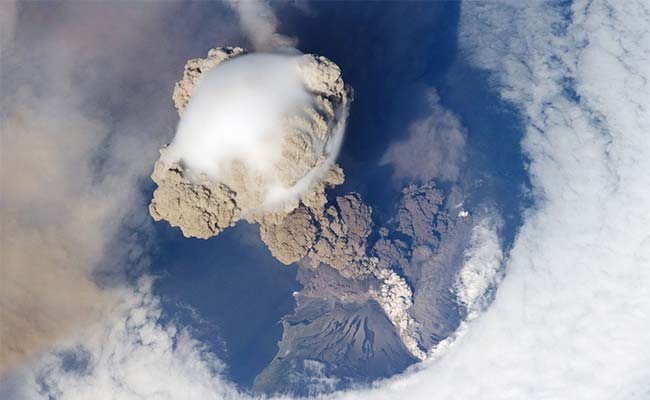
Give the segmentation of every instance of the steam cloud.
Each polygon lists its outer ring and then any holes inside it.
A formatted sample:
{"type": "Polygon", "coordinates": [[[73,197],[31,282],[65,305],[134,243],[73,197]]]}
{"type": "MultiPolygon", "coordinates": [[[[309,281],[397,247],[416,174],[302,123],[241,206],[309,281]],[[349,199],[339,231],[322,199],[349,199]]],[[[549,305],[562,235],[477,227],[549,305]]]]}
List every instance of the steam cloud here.
{"type": "Polygon", "coordinates": [[[230,161],[241,160],[248,167],[260,172],[271,168],[280,158],[281,145],[287,135],[282,129],[281,119],[286,115],[299,109],[301,105],[309,103],[309,96],[302,85],[298,75],[299,57],[270,54],[252,54],[238,57],[204,74],[185,111],[170,149],[170,153],[175,160],[182,160],[189,170],[198,174],[204,173],[214,180],[222,179],[230,161]]]}

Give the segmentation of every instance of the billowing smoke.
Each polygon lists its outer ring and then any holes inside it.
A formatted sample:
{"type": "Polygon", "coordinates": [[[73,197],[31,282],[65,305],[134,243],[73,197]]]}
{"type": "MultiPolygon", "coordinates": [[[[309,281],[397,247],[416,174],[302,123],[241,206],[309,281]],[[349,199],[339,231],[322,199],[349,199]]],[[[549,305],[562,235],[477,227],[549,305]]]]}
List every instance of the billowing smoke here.
{"type": "Polygon", "coordinates": [[[281,218],[302,204],[319,207],[325,203],[324,188],[342,183],[342,172],[334,163],[341,144],[352,91],[344,85],[339,68],[326,58],[311,55],[247,54],[240,48],[220,48],[211,50],[206,59],[190,60],[186,66],[183,80],[177,84],[173,99],[182,118],[173,142],[163,150],[152,177],[159,186],[154,195],[150,209],[155,219],[165,219],[175,226],[180,226],[185,235],[206,238],[217,234],[241,219],[261,223],[281,218]]]}
{"type": "MultiPolygon", "coordinates": [[[[281,157],[282,143],[287,136],[281,122],[284,116],[299,111],[301,106],[309,103],[309,96],[301,82],[298,73],[299,57],[270,54],[252,54],[238,57],[213,69],[204,74],[189,103],[179,124],[176,136],[170,148],[172,156],[186,165],[189,171],[199,174],[203,173],[215,181],[224,178],[231,163],[236,160],[261,173],[271,168],[281,157]]],[[[280,181],[276,175],[274,179],[280,181]]]]}

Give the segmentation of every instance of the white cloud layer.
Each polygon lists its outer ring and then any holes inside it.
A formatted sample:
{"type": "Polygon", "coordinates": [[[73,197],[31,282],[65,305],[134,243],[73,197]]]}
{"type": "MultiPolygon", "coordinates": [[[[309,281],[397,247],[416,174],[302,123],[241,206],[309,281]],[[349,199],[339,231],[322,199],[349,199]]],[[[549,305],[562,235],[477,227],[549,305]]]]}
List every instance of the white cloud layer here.
{"type": "Polygon", "coordinates": [[[492,218],[486,218],[473,228],[469,246],[464,253],[465,260],[462,267],[458,273],[457,279],[454,285],[454,290],[460,303],[466,307],[468,314],[468,319],[472,319],[478,316],[488,306],[489,298],[488,294],[491,288],[496,287],[503,261],[503,254],[497,231],[497,224],[492,218]]]}
{"type": "Polygon", "coordinates": [[[160,323],[161,308],[157,298],[151,295],[151,280],[143,279],[135,289],[120,289],[114,295],[121,299],[100,323],[69,338],[70,344],[60,351],[55,351],[42,358],[30,368],[35,379],[25,380],[15,391],[18,398],[41,399],[55,398],[68,400],[139,399],[231,399],[240,398],[236,389],[222,378],[223,365],[206,350],[202,344],[191,338],[189,332],[177,329],[173,324],[160,323]]]}
{"type": "Polygon", "coordinates": [[[305,89],[298,70],[301,57],[271,54],[247,54],[223,63],[203,75],[186,108],[179,124],[175,138],[170,147],[170,156],[181,161],[195,173],[205,173],[216,182],[233,160],[240,160],[249,167],[261,172],[269,170],[281,156],[282,145],[287,133],[283,120],[291,113],[295,113],[309,106],[312,99],[305,89]]]}

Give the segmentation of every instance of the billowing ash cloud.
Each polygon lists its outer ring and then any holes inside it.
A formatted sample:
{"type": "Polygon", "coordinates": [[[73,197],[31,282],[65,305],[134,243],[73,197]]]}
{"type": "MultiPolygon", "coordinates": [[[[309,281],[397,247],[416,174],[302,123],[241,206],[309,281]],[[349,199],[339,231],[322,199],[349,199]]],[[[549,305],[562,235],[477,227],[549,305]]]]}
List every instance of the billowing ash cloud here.
{"type": "Polygon", "coordinates": [[[169,147],[162,149],[152,177],[159,187],[154,194],[150,209],[155,220],[166,219],[173,225],[180,227],[185,235],[205,238],[215,235],[242,219],[263,224],[283,217],[302,203],[312,207],[321,207],[325,203],[324,188],[342,183],[342,172],[334,163],[341,144],[352,91],[344,85],[339,68],[326,58],[311,55],[297,56],[273,54],[245,54],[241,48],[219,48],[211,51],[206,59],[188,61],[183,80],[177,84],[174,94],[175,105],[182,116],[176,136],[169,147]]]}

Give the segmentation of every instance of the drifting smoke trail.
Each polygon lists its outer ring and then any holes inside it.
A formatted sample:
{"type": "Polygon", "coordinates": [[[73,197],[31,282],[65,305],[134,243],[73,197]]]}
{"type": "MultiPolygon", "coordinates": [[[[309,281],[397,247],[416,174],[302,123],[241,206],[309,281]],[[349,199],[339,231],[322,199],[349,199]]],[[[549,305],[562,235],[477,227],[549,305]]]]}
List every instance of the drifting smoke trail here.
{"type": "Polygon", "coordinates": [[[296,40],[278,33],[277,28],[278,22],[274,12],[267,2],[263,1],[237,1],[231,0],[227,2],[237,13],[239,17],[241,27],[250,41],[256,51],[279,51],[298,52],[295,48],[296,40]]]}

